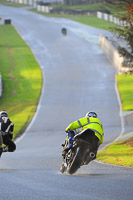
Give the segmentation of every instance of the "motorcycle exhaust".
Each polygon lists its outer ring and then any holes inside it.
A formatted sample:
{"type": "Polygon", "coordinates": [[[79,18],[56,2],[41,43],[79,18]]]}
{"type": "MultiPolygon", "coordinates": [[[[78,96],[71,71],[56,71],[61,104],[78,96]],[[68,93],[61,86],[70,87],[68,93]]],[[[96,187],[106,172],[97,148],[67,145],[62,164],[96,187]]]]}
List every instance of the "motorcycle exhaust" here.
{"type": "Polygon", "coordinates": [[[90,152],[90,154],[89,155],[91,159],[94,159],[96,155],[95,154],[94,152],[90,152]]]}

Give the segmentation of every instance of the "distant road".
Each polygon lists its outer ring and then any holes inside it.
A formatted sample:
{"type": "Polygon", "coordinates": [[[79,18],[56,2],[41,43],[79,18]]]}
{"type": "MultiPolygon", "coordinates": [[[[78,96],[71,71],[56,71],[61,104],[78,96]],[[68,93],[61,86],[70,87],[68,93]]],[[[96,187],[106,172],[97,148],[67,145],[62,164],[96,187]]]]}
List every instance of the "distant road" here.
{"type": "Polygon", "coordinates": [[[0,194],[0,200],[15,200],[62,200],[66,199],[77,200],[131,200],[133,195],[132,184],[133,186],[133,173],[132,168],[127,168],[114,166],[93,162],[87,166],[83,166],[74,176],[63,175],[58,172],[62,161],[61,154],[61,145],[65,138],[65,134],[64,130],[69,123],[83,116],[89,111],[96,111],[104,126],[105,138],[103,146],[111,142],[121,134],[120,106],[118,100],[115,84],[115,80],[116,70],[108,61],[101,50],[98,44],[98,38],[99,34],[109,35],[109,33],[104,31],[86,26],[67,19],[49,18],[27,11],[23,8],[16,8],[0,6],[0,16],[11,19],[13,24],[19,33],[29,46],[34,54],[42,69],[44,79],[42,93],[37,112],[25,134],[17,143],[17,150],[13,153],[4,153],[0,161],[0,177],[1,181],[0,194]],[[64,37],[61,33],[61,27],[67,27],[68,35],[64,37]]]}

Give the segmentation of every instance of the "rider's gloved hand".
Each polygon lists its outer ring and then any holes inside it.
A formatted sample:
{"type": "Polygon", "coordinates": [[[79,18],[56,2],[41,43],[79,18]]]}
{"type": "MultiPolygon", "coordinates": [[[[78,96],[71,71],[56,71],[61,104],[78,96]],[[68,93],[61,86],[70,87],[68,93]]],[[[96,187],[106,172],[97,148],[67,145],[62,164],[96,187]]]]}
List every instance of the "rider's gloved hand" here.
{"type": "Polygon", "coordinates": [[[66,128],[65,132],[67,133],[68,131],[66,128]]]}
{"type": "Polygon", "coordinates": [[[67,152],[64,150],[62,152],[62,156],[65,157],[67,152]]]}

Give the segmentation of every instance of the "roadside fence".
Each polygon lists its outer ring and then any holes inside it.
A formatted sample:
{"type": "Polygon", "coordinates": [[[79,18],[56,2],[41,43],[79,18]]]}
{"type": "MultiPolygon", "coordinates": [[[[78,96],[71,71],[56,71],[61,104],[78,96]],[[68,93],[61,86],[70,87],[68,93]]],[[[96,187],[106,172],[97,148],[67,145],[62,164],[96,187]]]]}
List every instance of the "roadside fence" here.
{"type": "Polygon", "coordinates": [[[128,21],[126,21],[120,20],[120,19],[109,14],[98,11],[97,14],[97,18],[102,19],[106,21],[107,21],[111,22],[120,26],[127,26],[130,24],[126,22],[128,21]]]}

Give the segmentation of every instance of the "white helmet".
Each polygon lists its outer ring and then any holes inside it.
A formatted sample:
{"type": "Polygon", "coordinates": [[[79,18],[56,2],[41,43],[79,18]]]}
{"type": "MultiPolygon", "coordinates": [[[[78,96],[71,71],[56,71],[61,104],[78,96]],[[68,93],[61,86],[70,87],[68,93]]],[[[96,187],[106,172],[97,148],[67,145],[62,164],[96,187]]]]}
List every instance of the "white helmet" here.
{"type": "Polygon", "coordinates": [[[4,110],[0,111],[0,117],[8,117],[8,113],[4,110]]]}
{"type": "Polygon", "coordinates": [[[86,117],[92,117],[97,118],[97,114],[94,112],[88,112],[86,115],[86,117]]]}

